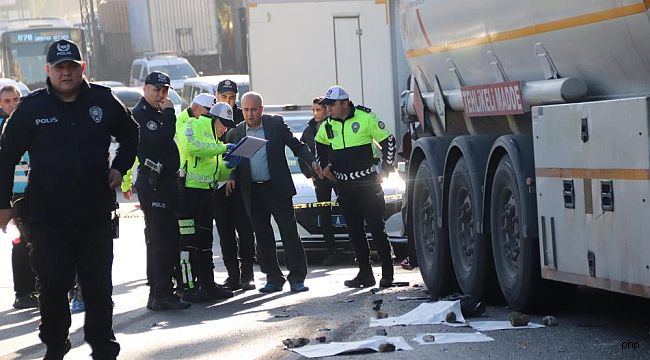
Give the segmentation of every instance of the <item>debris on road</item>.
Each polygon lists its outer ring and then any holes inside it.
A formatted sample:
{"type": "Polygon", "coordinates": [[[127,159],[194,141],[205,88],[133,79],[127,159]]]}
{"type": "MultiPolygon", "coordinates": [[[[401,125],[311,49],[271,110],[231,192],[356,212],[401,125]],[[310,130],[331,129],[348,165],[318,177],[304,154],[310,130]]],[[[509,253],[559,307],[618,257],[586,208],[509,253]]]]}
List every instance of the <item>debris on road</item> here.
{"type": "Polygon", "coordinates": [[[302,347],[310,343],[310,340],[306,338],[301,337],[299,338],[289,338],[282,341],[282,342],[288,349],[299,348],[297,347],[302,347]]]}
{"type": "Polygon", "coordinates": [[[527,314],[520,313],[515,311],[509,314],[508,318],[513,327],[522,327],[528,325],[530,318],[527,314]]]}
{"type": "Polygon", "coordinates": [[[373,301],[374,306],[372,310],[379,311],[383,302],[383,300],[381,299],[377,299],[373,301]]]}
{"type": "Polygon", "coordinates": [[[329,328],[322,328],[318,329],[318,331],[322,331],[324,332],[331,331],[331,329],[329,328]]]}
{"type": "Polygon", "coordinates": [[[481,315],[485,312],[487,307],[485,303],[480,301],[473,298],[469,295],[461,294],[455,293],[457,294],[448,295],[440,300],[453,301],[459,300],[461,303],[461,311],[464,317],[468,318],[473,317],[477,317],[481,315]]]}
{"type": "Polygon", "coordinates": [[[380,353],[393,352],[395,351],[395,345],[394,345],[390,343],[384,343],[379,345],[378,350],[380,353]]]}
{"type": "Polygon", "coordinates": [[[371,318],[370,323],[370,327],[384,327],[402,325],[428,325],[443,324],[454,327],[467,326],[465,323],[466,321],[461,312],[460,301],[440,301],[431,303],[423,303],[404,315],[382,319],[378,318],[371,318]],[[456,322],[447,322],[446,319],[448,312],[454,312],[456,316],[456,322]]]}
{"type": "Polygon", "coordinates": [[[452,311],[447,314],[445,321],[449,323],[453,323],[457,321],[456,316],[456,314],[452,311]]]}
{"type": "Polygon", "coordinates": [[[551,316],[545,316],[542,320],[542,324],[546,326],[557,326],[558,324],[557,320],[555,317],[551,316]]]}
{"type": "Polygon", "coordinates": [[[479,332],[473,333],[429,333],[425,334],[419,333],[415,335],[417,336],[411,340],[421,345],[430,344],[444,344],[459,343],[482,342],[494,341],[494,339],[479,332]]]}
{"type": "Polygon", "coordinates": [[[375,314],[376,319],[383,319],[388,318],[388,313],[387,313],[383,311],[376,311],[375,314]]]}
{"type": "Polygon", "coordinates": [[[320,343],[325,343],[327,341],[327,337],[325,336],[320,336],[315,339],[315,340],[320,343]]]}
{"type": "Polygon", "coordinates": [[[287,318],[291,316],[288,314],[277,314],[273,316],[275,317],[273,318],[287,318]]]}
{"type": "Polygon", "coordinates": [[[427,343],[431,343],[435,341],[435,335],[431,334],[427,334],[423,336],[422,337],[422,341],[427,343]]]}
{"type": "Polygon", "coordinates": [[[525,326],[513,326],[510,321],[472,321],[468,325],[478,331],[506,330],[515,329],[528,329],[539,328],[546,327],[543,325],[530,322],[525,326]]]}
{"type": "Polygon", "coordinates": [[[381,346],[383,350],[387,350],[391,347],[388,344],[392,345],[393,351],[400,350],[413,350],[413,347],[406,342],[403,337],[374,336],[369,339],[351,342],[332,342],[324,344],[317,344],[309,345],[298,348],[292,348],[291,351],[308,358],[315,358],[335,355],[362,350],[373,350],[379,352],[381,346]]]}

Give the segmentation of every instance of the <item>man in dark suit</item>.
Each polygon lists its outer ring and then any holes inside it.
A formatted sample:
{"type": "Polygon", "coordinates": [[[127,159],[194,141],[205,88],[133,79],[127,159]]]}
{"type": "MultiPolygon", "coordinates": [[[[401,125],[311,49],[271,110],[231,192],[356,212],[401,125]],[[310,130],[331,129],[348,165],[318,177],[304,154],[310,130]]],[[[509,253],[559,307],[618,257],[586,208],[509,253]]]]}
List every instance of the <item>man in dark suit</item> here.
{"type": "Polygon", "coordinates": [[[322,179],[322,170],[309,150],[308,146],[296,139],[281,116],[263,114],[264,109],[262,96],[257,93],[249,92],[243,95],[241,102],[245,120],[228,133],[227,142],[236,143],[246,136],[265,138],[268,142],[249,159],[240,163],[233,171],[227,184],[226,192],[230,194],[237,186],[241,191],[246,209],[251,218],[258,246],[260,267],[267,277],[267,284],[258,291],[265,293],[281,291],[286,280],[278,264],[274,234],[270,221],[271,214],[278,225],[286,256],[286,262],[289,273],[287,279],[290,284],[291,291],[300,292],[310,290],[303,284],[307,271],[306,259],[303,246],[298,235],[292,199],[296,192],[285,154],[285,146],[289,147],[298,158],[311,165],[314,172],[322,179]]]}

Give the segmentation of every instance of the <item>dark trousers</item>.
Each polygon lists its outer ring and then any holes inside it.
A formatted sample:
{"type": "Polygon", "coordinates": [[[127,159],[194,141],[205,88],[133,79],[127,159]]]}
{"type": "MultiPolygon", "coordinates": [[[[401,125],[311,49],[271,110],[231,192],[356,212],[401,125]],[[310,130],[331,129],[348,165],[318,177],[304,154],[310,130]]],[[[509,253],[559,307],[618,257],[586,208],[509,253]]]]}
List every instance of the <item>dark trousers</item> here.
{"type": "MultiPolygon", "coordinates": [[[[320,227],[329,253],[333,253],[336,252],[336,247],[333,228],[331,220],[331,207],[327,206],[319,207],[320,217],[320,227]]],[[[318,202],[331,201],[331,196],[332,190],[336,191],[334,182],[323,180],[314,180],[314,185],[316,197],[318,202]]]]}
{"type": "Polygon", "coordinates": [[[364,222],[372,236],[374,244],[378,252],[382,265],[383,277],[393,279],[391,247],[385,232],[383,216],[385,211],[384,193],[374,174],[358,180],[341,181],[337,182],[338,195],[338,202],[345,218],[357,260],[361,271],[371,271],[370,264],[370,254],[364,222]]]}
{"type": "MultiPolygon", "coordinates": [[[[251,223],[246,211],[240,191],[236,187],[235,191],[228,196],[225,195],[225,186],[214,190],[213,197],[213,207],[214,215],[220,240],[221,249],[224,263],[228,272],[228,276],[236,279],[240,277],[240,266],[238,258],[241,259],[242,266],[248,269],[252,269],[252,265],[254,261],[255,247],[255,240],[251,223]]],[[[251,281],[254,279],[243,278],[244,281],[251,281]]],[[[244,276],[249,276],[253,274],[241,274],[244,276]]]]}
{"type": "Polygon", "coordinates": [[[118,355],[120,348],[112,332],[112,306],[111,302],[112,286],[111,270],[113,259],[113,243],[110,216],[107,214],[99,218],[63,224],[53,223],[31,223],[32,248],[30,259],[34,270],[37,275],[41,318],[39,338],[47,345],[47,356],[54,358],[62,356],[71,321],[67,295],[73,285],[76,273],[83,289],[86,309],[84,329],[85,339],[92,349],[94,358],[111,359],[118,355]]]}
{"type": "MultiPolygon", "coordinates": [[[[18,206],[19,218],[17,222],[20,235],[18,239],[13,239],[12,256],[12,270],[14,289],[17,297],[22,297],[35,292],[35,283],[36,279],[29,262],[29,252],[31,247],[30,243],[29,231],[26,225],[27,219],[21,219],[27,215],[23,212],[27,209],[18,206]]],[[[24,196],[24,194],[14,194],[13,201],[24,196]]],[[[27,201],[22,199],[21,202],[27,201]]]]}
{"type": "Polygon", "coordinates": [[[292,199],[291,197],[281,198],[274,192],[270,181],[262,184],[251,183],[251,217],[258,248],[260,268],[262,272],[266,274],[268,282],[280,285],[285,283],[283,274],[278,265],[274,232],[270,222],[271,214],[278,225],[285,253],[287,268],[290,272],[287,278],[290,283],[303,282],[307,273],[306,257],[302,243],[298,234],[292,199]]]}
{"type": "Polygon", "coordinates": [[[189,251],[190,258],[190,262],[193,274],[197,279],[199,285],[211,287],[214,286],[214,268],[212,247],[213,245],[213,232],[212,189],[204,189],[190,188],[186,187],[183,191],[181,197],[179,213],[179,219],[191,220],[194,225],[192,233],[186,233],[181,236],[181,249],[189,251]]]}
{"type": "Polygon", "coordinates": [[[144,214],[145,224],[145,239],[147,247],[147,278],[150,289],[150,295],[157,298],[163,298],[171,295],[173,291],[172,277],[176,266],[179,262],[179,230],[175,212],[177,205],[177,187],[175,178],[166,179],[161,178],[156,189],[150,187],[145,176],[141,173],[136,184],[140,205],[144,214]]]}

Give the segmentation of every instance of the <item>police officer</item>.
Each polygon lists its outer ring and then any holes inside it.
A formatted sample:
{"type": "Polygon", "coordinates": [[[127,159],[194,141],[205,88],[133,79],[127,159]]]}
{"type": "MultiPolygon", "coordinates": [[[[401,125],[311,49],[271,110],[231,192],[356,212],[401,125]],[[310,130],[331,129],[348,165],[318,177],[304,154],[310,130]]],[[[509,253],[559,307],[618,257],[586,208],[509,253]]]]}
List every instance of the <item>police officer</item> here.
{"type": "MultiPolygon", "coordinates": [[[[15,293],[16,295],[13,307],[17,309],[26,308],[34,308],[38,307],[38,297],[35,288],[35,276],[29,264],[29,247],[28,232],[24,224],[20,219],[20,214],[18,214],[17,222],[20,235],[12,241],[12,271],[15,293]]],[[[27,183],[28,165],[28,154],[25,153],[16,167],[14,179],[13,196],[13,207],[26,209],[26,207],[20,207],[19,204],[26,204],[26,200],[24,194],[27,183]]],[[[4,122],[13,112],[17,106],[21,95],[20,90],[14,85],[5,85],[0,90],[0,104],[2,107],[0,117],[0,130],[4,122]]]]}
{"type": "Polygon", "coordinates": [[[110,213],[114,205],[114,189],[119,186],[123,173],[132,165],[137,145],[137,126],[121,103],[113,96],[109,88],[88,83],[83,77],[86,66],[75,43],[67,40],[60,40],[51,44],[47,52],[45,70],[47,74],[46,87],[35,91],[23,98],[4,128],[0,141],[0,228],[4,229],[11,216],[10,204],[14,167],[27,150],[30,156],[30,172],[26,191],[30,204],[30,215],[27,220],[31,235],[30,261],[37,276],[41,319],[39,336],[47,347],[45,358],[61,359],[71,346],[68,335],[71,322],[67,293],[72,286],[76,269],[84,293],[86,308],[84,331],[86,341],[91,345],[93,358],[116,359],[120,349],[112,332],[111,271],[113,256],[113,236],[110,213]],[[110,165],[107,156],[112,135],[120,145],[116,156],[110,165]]]}
{"type": "Polygon", "coordinates": [[[385,209],[384,195],[380,184],[381,178],[374,167],[373,140],[378,142],[382,149],[382,172],[387,174],[392,168],[395,152],[395,139],[371,110],[362,106],[354,106],[345,90],[339,86],[333,86],[327,92],[322,102],[329,116],[320,127],[316,135],[317,152],[320,163],[324,168],[323,174],[329,178],[337,180],[338,202],[345,217],[358,263],[359,273],[352,279],[344,282],[345,286],[355,288],[372,286],[376,283],[371,268],[369,256],[369,248],[365,233],[364,220],[371,234],[382,264],[382,276],[379,287],[391,287],[393,282],[393,270],[391,250],[384,228],[383,216],[385,209]],[[332,151],[331,158],[328,152],[330,147],[332,151]]]}
{"type": "MultiPolygon", "coordinates": [[[[232,109],[225,103],[218,103],[211,108],[209,117],[191,118],[179,128],[178,138],[179,146],[186,155],[187,159],[183,167],[185,174],[185,188],[182,196],[179,223],[183,249],[188,249],[192,275],[196,276],[198,286],[185,290],[182,299],[193,302],[202,302],[220,298],[228,298],[233,296],[232,291],[216,284],[214,280],[213,248],[213,215],[211,199],[212,192],[218,180],[226,180],[231,171],[226,169],[221,157],[228,149],[227,145],[218,140],[219,136],[224,134],[227,129],[235,126],[232,120],[232,109]]],[[[191,279],[185,279],[191,285],[191,279]]]]}
{"type": "Polygon", "coordinates": [[[237,83],[229,79],[225,79],[218,83],[216,96],[218,102],[224,102],[228,104],[232,109],[233,113],[233,120],[236,125],[245,120],[242,111],[237,105],[236,100],[238,92],[238,88],[237,83]]]}
{"type": "MultiPolygon", "coordinates": [[[[226,186],[220,186],[214,189],[213,200],[213,209],[219,235],[224,264],[227,270],[228,276],[223,285],[232,290],[250,290],[255,289],[253,265],[255,254],[255,240],[252,225],[246,211],[240,189],[236,188],[226,197],[226,186]]],[[[217,101],[226,103],[232,108],[234,124],[238,124],[244,120],[243,113],[236,103],[236,98],[238,91],[237,85],[233,80],[226,79],[218,83],[217,90],[217,101]]],[[[219,138],[225,142],[225,134],[219,138]]]]}
{"type": "Polygon", "coordinates": [[[147,247],[147,273],[150,290],[147,307],[153,310],[171,310],[188,308],[190,304],[183,301],[173,293],[172,277],[175,267],[179,262],[179,230],[175,212],[178,204],[177,172],[180,164],[178,147],[174,141],[176,119],[172,101],[167,97],[171,79],[165,73],[154,71],[145,78],[144,95],[133,109],[133,115],[140,127],[139,135],[138,156],[139,165],[137,179],[135,185],[145,220],[145,239],[147,247]]]}
{"type": "MultiPolygon", "coordinates": [[[[328,266],[336,265],[339,256],[337,252],[334,235],[334,230],[331,221],[331,206],[323,206],[318,209],[321,222],[320,226],[324,238],[328,253],[327,258],[323,261],[323,265],[328,266]]],[[[312,99],[312,110],[313,116],[304,130],[300,140],[307,144],[312,154],[316,155],[315,144],[315,136],[327,115],[326,114],[325,106],[321,104],[323,97],[319,96],[312,99]]],[[[306,177],[312,178],[317,201],[320,202],[327,202],[331,201],[332,191],[336,191],[335,186],[335,182],[326,178],[321,179],[313,175],[311,169],[304,162],[299,162],[300,169],[306,177]]]]}

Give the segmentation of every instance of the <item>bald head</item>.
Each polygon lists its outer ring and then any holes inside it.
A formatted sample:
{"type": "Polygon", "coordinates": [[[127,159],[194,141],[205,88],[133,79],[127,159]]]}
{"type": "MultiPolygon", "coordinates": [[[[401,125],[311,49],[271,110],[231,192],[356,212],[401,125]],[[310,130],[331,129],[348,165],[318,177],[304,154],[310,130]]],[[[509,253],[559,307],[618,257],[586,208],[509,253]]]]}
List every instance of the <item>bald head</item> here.
{"type": "Polygon", "coordinates": [[[264,107],[263,106],[263,100],[262,96],[258,93],[254,92],[247,92],[242,96],[241,103],[241,109],[243,113],[244,118],[248,126],[252,128],[258,128],[261,124],[261,120],[264,107]]]}
{"type": "Polygon", "coordinates": [[[247,92],[242,96],[241,101],[243,104],[244,100],[244,99],[249,98],[253,100],[257,105],[262,106],[263,106],[263,99],[262,95],[256,92],[250,91],[251,92],[247,92]]]}

